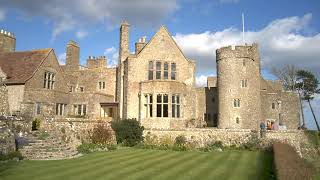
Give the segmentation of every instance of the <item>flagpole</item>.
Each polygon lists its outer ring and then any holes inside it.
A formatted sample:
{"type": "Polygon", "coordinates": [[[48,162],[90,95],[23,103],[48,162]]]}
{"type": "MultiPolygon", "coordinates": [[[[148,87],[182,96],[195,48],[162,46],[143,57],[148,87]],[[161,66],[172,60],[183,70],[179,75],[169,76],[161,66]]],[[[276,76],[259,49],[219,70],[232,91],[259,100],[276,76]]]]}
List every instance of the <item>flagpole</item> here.
{"type": "Polygon", "coordinates": [[[242,36],[243,44],[245,44],[244,30],[244,13],[242,13],[242,36]]]}

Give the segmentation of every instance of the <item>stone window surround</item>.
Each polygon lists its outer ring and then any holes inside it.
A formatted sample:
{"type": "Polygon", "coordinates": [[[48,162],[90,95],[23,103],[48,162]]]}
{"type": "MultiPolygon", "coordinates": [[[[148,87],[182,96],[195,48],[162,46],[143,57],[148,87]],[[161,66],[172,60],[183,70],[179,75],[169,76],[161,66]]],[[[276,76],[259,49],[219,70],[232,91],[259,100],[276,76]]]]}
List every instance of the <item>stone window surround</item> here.
{"type": "Polygon", "coordinates": [[[241,82],[240,85],[241,88],[244,88],[248,87],[248,79],[243,79],[239,82],[241,82]]]}
{"type": "Polygon", "coordinates": [[[43,88],[48,89],[54,89],[55,85],[55,73],[50,71],[45,71],[44,76],[44,78],[43,82],[44,82],[43,88]]]}
{"type": "Polygon", "coordinates": [[[177,79],[177,73],[178,75],[177,67],[177,63],[172,61],[154,60],[149,60],[147,66],[147,80],[152,81],[152,80],[169,80],[176,81],[177,79]],[[157,62],[159,62],[161,63],[160,72],[160,79],[157,79],[157,71],[160,71],[158,70],[157,69],[157,62]],[[168,73],[168,77],[165,79],[164,76],[164,72],[166,71],[168,73]],[[175,70],[176,71],[172,71],[172,64],[175,64],[175,70]],[[165,68],[165,63],[169,64],[168,65],[168,70],[163,69],[165,68]],[[174,72],[175,76],[175,79],[172,79],[172,73],[174,72]],[[150,68],[150,62],[152,62],[152,68],[150,68]],[[150,78],[151,74],[150,74],[152,71],[152,79],[150,78]]]}
{"type": "Polygon", "coordinates": [[[105,90],[106,88],[106,82],[104,81],[98,81],[98,89],[101,90],[105,90]]]}
{"type": "Polygon", "coordinates": [[[55,108],[56,112],[56,115],[59,116],[65,116],[66,108],[67,104],[63,103],[56,103],[56,110],[55,108]]]}
{"type": "Polygon", "coordinates": [[[235,98],[237,99],[233,99],[232,103],[233,101],[233,107],[236,108],[240,108],[241,106],[241,99],[239,98],[235,98]]]}
{"type": "Polygon", "coordinates": [[[73,111],[74,115],[83,116],[85,116],[87,113],[87,104],[73,104],[73,111]],[[79,112],[79,108],[80,106],[81,110],[79,112]]]}
{"type": "MultiPolygon", "coordinates": [[[[142,97],[144,102],[142,104],[144,107],[145,103],[145,95],[152,95],[153,97],[152,105],[153,113],[152,111],[153,117],[146,117],[144,113],[143,119],[144,118],[148,118],[153,119],[159,118],[168,119],[182,119],[183,117],[183,97],[181,93],[177,93],[157,92],[153,92],[151,93],[143,93],[143,96],[140,97],[142,97]],[[157,117],[157,99],[156,99],[158,94],[167,94],[168,96],[168,117],[157,117]],[[172,117],[172,97],[173,95],[177,95],[179,96],[180,104],[180,117],[172,117]]],[[[142,108],[142,111],[145,111],[145,108],[142,108]]]]}

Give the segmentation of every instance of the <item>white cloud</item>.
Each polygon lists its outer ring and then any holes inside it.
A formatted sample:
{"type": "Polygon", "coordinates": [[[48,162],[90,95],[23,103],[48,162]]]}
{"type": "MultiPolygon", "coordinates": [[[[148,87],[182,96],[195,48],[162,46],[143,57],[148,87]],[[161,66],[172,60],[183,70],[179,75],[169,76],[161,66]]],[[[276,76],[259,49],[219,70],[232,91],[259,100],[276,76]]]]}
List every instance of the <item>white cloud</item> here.
{"type": "Polygon", "coordinates": [[[113,45],[112,47],[105,49],[104,54],[106,56],[107,56],[108,61],[107,65],[108,63],[108,67],[116,67],[118,63],[118,57],[119,53],[113,45]]]}
{"type": "Polygon", "coordinates": [[[196,86],[199,87],[206,87],[207,85],[207,78],[210,76],[214,76],[212,75],[207,75],[209,76],[203,75],[199,75],[201,76],[197,76],[196,79],[196,86]]]}
{"type": "MultiPolygon", "coordinates": [[[[281,66],[287,64],[293,64],[301,68],[307,68],[313,70],[316,74],[319,71],[320,67],[319,59],[314,57],[320,57],[319,45],[320,43],[320,33],[312,35],[305,35],[305,32],[309,30],[308,25],[312,18],[312,14],[307,14],[302,17],[289,17],[287,18],[274,20],[265,27],[257,31],[249,31],[245,33],[245,38],[247,43],[257,42],[259,45],[262,64],[262,68],[268,68],[272,66],[281,66]]],[[[177,33],[174,38],[187,56],[197,60],[197,72],[215,74],[216,65],[215,64],[215,53],[216,49],[225,46],[238,44],[242,44],[241,30],[231,27],[221,31],[213,32],[208,31],[197,34],[183,34],[177,33]]],[[[320,74],[317,74],[319,78],[320,74]]]]}
{"type": "Polygon", "coordinates": [[[53,39],[62,32],[73,30],[80,27],[86,27],[90,24],[101,23],[105,24],[109,28],[119,24],[124,19],[128,20],[128,22],[136,26],[153,26],[158,25],[171,13],[175,11],[178,7],[176,0],[163,0],[159,1],[141,0],[135,0],[131,1],[125,0],[105,0],[101,1],[93,0],[52,0],[44,2],[40,0],[30,0],[26,1],[16,0],[0,0],[2,7],[5,8],[17,9],[23,17],[28,16],[28,17],[39,16],[47,18],[52,22],[54,27],[53,34],[53,39]]]}
{"type": "Polygon", "coordinates": [[[58,60],[60,64],[61,65],[65,65],[66,61],[66,53],[62,53],[58,55],[58,60]]]}
{"type": "Polygon", "coordinates": [[[105,49],[104,54],[105,55],[110,55],[108,54],[113,53],[117,50],[116,49],[113,45],[112,47],[105,49]]]}
{"type": "Polygon", "coordinates": [[[4,21],[6,17],[5,12],[3,9],[0,9],[0,21],[4,21]]]}
{"type": "Polygon", "coordinates": [[[81,39],[87,36],[88,34],[88,32],[84,31],[80,30],[82,31],[77,31],[76,33],[76,37],[79,39],[81,39]]]}

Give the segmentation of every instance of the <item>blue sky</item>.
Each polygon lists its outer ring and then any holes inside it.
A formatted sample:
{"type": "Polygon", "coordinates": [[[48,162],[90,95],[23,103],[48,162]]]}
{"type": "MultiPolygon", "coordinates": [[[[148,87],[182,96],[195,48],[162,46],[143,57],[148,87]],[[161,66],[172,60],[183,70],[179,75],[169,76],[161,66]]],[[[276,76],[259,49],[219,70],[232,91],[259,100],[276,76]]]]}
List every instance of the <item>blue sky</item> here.
{"type": "MultiPolygon", "coordinates": [[[[300,68],[305,68],[313,71],[320,79],[320,0],[314,0],[192,0],[163,0],[159,1],[143,0],[106,0],[102,1],[92,0],[51,0],[45,2],[41,0],[0,0],[0,28],[16,33],[17,51],[51,47],[55,49],[57,56],[63,64],[65,60],[65,46],[70,39],[75,40],[81,46],[81,62],[85,64],[85,59],[90,55],[97,56],[104,55],[108,57],[110,66],[115,65],[117,60],[119,37],[119,24],[124,18],[131,24],[130,41],[130,50],[134,52],[134,43],[142,36],[146,35],[148,40],[162,24],[166,26],[185,54],[197,62],[197,82],[199,86],[204,85],[207,75],[215,75],[215,50],[221,46],[242,44],[241,30],[242,31],[241,13],[245,13],[245,35],[247,43],[255,42],[259,43],[264,78],[271,79],[276,78],[268,72],[271,67],[280,67],[287,64],[292,64],[300,68]]],[[[318,117],[320,120],[320,97],[318,96],[313,103],[318,117]]],[[[308,127],[314,127],[313,121],[308,121],[308,127]]],[[[311,119],[310,112],[306,116],[311,119]]]]}

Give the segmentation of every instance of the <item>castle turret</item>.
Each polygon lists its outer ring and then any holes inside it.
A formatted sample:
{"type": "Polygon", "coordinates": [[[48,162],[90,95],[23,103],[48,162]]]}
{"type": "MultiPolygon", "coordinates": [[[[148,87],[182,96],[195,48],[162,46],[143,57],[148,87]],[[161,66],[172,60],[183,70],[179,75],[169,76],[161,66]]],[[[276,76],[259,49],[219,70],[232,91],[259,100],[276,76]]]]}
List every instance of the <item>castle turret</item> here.
{"type": "Polygon", "coordinates": [[[78,70],[80,65],[79,62],[80,48],[76,42],[71,40],[71,41],[68,42],[66,50],[66,69],[69,70],[78,70]]]}
{"type": "Polygon", "coordinates": [[[1,29],[0,32],[0,53],[5,52],[14,52],[15,50],[16,44],[16,40],[13,33],[5,31],[6,30],[1,29]]]}
{"type": "Polygon", "coordinates": [[[253,44],[252,46],[247,45],[231,47],[231,46],[221,48],[216,51],[217,70],[218,80],[219,117],[218,127],[222,128],[241,129],[239,128],[250,129],[254,129],[259,128],[259,124],[261,120],[261,116],[260,81],[261,78],[260,73],[260,61],[257,44],[253,44]]]}

